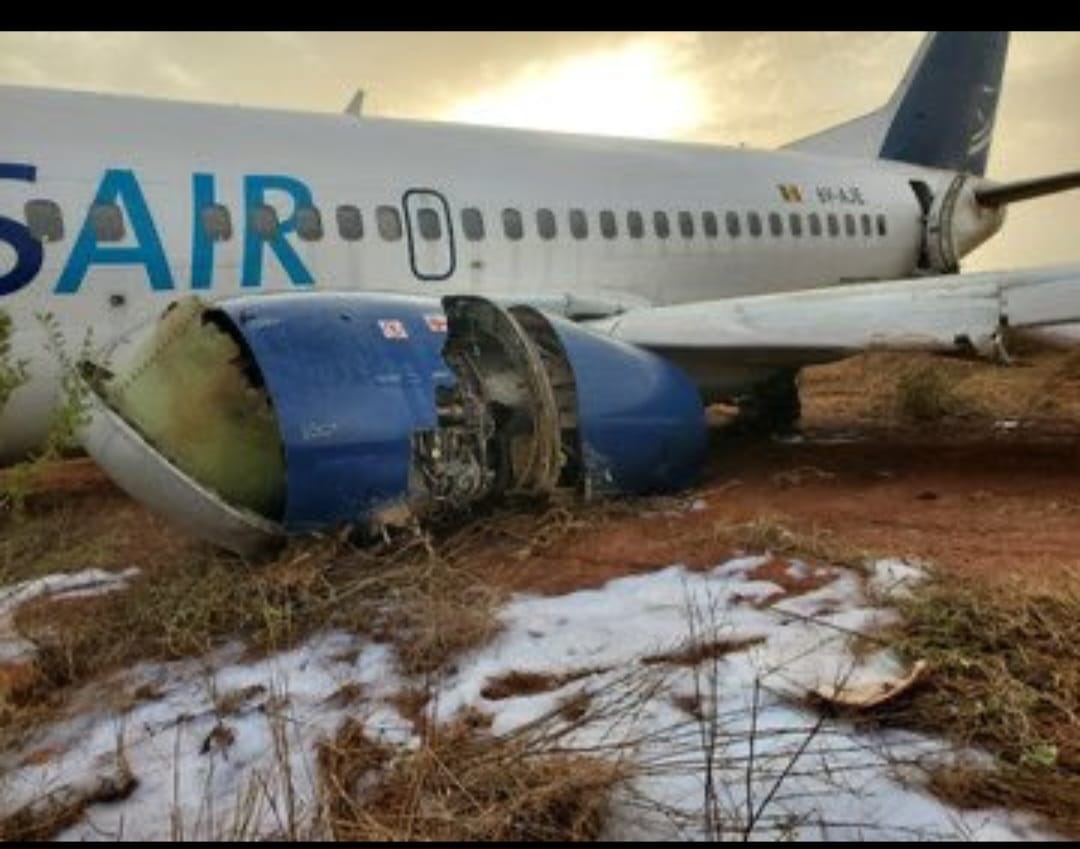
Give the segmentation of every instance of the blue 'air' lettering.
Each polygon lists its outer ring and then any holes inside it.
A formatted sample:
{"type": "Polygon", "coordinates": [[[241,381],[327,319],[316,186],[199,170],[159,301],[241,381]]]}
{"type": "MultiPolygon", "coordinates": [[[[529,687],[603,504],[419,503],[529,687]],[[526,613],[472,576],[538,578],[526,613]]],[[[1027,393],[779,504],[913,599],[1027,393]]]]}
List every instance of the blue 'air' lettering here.
{"type": "Polygon", "coordinates": [[[269,246],[283,267],[294,285],[312,285],[315,280],[285,236],[296,230],[296,211],[301,207],[314,206],[310,190],[305,184],[294,178],[280,175],[250,175],[245,177],[244,184],[245,210],[251,210],[265,203],[266,191],[281,191],[293,200],[292,214],[280,222],[276,235],[268,241],[263,239],[249,223],[245,228],[245,240],[241,286],[246,287],[259,287],[262,282],[264,244],[269,246]]]}
{"type": "MultiPolygon", "coordinates": [[[[9,295],[21,289],[34,279],[43,264],[43,249],[41,243],[31,235],[27,227],[23,224],[5,217],[0,217],[0,241],[6,242],[16,254],[16,263],[12,269],[0,276],[0,296],[9,295]]],[[[36,168],[32,165],[7,163],[0,163],[0,180],[13,180],[31,183],[36,181],[36,168]]]]}
{"type": "Polygon", "coordinates": [[[57,294],[70,294],[78,291],[91,265],[142,265],[146,271],[151,288],[156,291],[172,290],[174,284],[157,231],[137,179],[131,170],[111,169],[105,172],[95,197],[94,204],[115,204],[120,207],[130,225],[135,243],[133,246],[103,246],[98,244],[90,209],[87,213],[75,245],[55,288],[57,294]]]}

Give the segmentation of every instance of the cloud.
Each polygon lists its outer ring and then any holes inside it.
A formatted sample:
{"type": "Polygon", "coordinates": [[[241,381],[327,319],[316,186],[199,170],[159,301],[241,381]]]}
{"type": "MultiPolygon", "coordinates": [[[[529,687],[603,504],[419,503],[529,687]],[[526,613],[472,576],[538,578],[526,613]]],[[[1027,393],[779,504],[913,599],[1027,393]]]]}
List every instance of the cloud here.
{"type": "Polygon", "coordinates": [[[666,138],[690,135],[711,119],[711,99],[705,82],[694,68],[701,42],[692,34],[664,34],[635,38],[619,45],[594,50],[556,61],[534,60],[524,65],[512,78],[497,87],[463,98],[439,117],[463,122],[614,135],[666,138]]]}

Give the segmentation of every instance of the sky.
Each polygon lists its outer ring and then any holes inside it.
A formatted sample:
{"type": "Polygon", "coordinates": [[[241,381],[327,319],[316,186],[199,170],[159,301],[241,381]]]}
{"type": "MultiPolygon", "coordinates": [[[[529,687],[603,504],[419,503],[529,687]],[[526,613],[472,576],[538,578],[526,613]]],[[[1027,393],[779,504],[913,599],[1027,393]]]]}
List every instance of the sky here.
{"type": "MultiPolygon", "coordinates": [[[[339,113],[359,88],[365,89],[365,113],[378,116],[460,121],[771,148],[876,108],[891,95],[924,33],[913,32],[300,32],[229,33],[215,32],[0,32],[0,83],[68,88],[187,100],[339,113]]],[[[988,175],[1007,181],[1080,168],[1080,32],[1020,32],[1012,34],[988,175]]],[[[965,261],[965,271],[1080,261],[1080,190],[1011,207],[1004,231],[965,261]]]]}

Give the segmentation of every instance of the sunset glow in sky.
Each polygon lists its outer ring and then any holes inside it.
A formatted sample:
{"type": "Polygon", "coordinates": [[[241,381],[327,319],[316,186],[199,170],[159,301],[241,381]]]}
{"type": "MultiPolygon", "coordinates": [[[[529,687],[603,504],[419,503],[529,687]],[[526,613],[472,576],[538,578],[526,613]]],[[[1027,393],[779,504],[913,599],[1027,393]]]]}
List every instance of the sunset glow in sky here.
{"type": "Polygon", "coordinates": [[[689,138],[706,123],[711,112],[711,98],[702,79],[689,64],[684,42],[646,37],[612,48],[600,49],[557,61],[532,60],[504,84],[467,97],[444,113],[448,120],[526,128],[664,139],[689,138]]]}

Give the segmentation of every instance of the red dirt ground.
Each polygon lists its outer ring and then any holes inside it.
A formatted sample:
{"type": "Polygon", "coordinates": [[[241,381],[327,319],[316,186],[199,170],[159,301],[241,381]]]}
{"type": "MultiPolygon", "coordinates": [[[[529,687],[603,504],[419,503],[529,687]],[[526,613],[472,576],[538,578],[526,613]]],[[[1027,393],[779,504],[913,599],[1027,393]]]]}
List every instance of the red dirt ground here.
{"type": "Polygon", "coordinates": [[[765,518],[796,533],[828,532],[831,538],[874,555],[915,557],[961,573],[996,580],[1019,576],[1032,581],[1051,580],[1080,566],[1080,386],[1067,369],[1070,354],[1044,353],[1020,368],[999,370],[978,364],[944,362],[984,409],[979,413],[932,424],[903,424],[878,412],[897,375],[912,362],[894,356],[867,357],[804,372],[802,435],[794,441],[740,440],[716,434],[703,485],[681,498],[681,509],[655,511],[643,504],[643,515],[618,518],[570,535],[557,546],[524,562],[512,581],[517,589],[559,592],[676,562],[699,568],[723,560],[732,550],[716,527],[765,518]],[[685,509],[696,499],[700,510],[685,509]]]}

